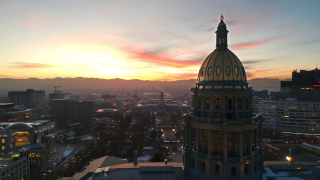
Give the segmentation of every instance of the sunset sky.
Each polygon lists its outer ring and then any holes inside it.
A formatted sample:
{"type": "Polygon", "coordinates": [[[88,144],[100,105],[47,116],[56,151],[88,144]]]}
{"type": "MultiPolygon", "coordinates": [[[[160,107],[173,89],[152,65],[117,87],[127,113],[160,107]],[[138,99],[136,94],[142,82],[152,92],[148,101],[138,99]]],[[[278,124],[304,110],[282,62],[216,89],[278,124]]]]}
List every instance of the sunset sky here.
{"type": "Polygon", "coordinates": [[[209,53],[215,49],[215,31],[222,12],[229,31],[229,48],[237,55],[244,65],[249,79],[258,78],[277,78],[281,79],[290,78],[292,70],[297,69],[311,70],[320,65],[320,0],[292,0],[288,1],[272,0],[263,1],[251,0],[163,0],[159,1],[145,0],[82,0],[24,1],[2,0],[0,4],[0,78],[29,78],[33,77],[41,79],[59,77],[90,77],[106,79],[120,78],[125,79],[158,80],[166,80],[170,81],[196,79],[200,66],[209,53]]]}

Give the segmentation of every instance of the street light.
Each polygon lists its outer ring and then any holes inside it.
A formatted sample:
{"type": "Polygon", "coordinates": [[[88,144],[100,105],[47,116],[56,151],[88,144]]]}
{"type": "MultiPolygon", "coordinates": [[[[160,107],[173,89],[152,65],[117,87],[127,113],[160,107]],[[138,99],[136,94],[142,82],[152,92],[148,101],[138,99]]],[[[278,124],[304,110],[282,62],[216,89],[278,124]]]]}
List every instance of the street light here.
{"type": "Polygon", "coordinates": [[[292,158],[288,156],[285,158],[290,162],[292,158]]]}

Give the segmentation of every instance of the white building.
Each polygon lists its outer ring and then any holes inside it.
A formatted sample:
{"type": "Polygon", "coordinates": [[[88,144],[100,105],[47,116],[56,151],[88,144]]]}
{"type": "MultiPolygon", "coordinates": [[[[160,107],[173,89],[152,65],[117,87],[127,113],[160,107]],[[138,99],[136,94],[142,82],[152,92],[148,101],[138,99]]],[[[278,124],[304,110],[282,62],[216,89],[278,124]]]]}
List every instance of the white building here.
{"type": "Polygon", "coordinates": [[[286,135],[290,134],[303,135],[315,135],[320,136],[320,102],[311,102],[299,101],[295,98],[289,98],[285,101],[261,101],[260,104],[259,113],[266,119],[263,123],[263,128],[272,130],[275,135],[286,135]]]}

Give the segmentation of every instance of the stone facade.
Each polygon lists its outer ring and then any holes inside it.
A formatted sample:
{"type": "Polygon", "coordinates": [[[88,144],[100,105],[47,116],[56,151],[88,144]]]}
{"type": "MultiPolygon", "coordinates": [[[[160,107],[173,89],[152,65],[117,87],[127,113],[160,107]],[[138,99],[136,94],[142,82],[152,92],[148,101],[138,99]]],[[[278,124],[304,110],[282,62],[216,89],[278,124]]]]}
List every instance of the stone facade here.
{"type": "Polygon", "coordinates": [[[191,89],[193,93],[193,112],[184,116],[185,123],[183,160],[184,170],[196,179],[253,179],[251,180],[261,179],[261,170],[263,170],[263,159],[261,145],[261,116],[254,116],[252,112],[252,89],[248,87],[245,72],[241,62],[227,47],[226,37],[228,32],[222,17],[216,32],[218,38],[222,37],[225,39],[217,42],[217,49],[211,53],[201,66],[196,87],[191,89]]]}

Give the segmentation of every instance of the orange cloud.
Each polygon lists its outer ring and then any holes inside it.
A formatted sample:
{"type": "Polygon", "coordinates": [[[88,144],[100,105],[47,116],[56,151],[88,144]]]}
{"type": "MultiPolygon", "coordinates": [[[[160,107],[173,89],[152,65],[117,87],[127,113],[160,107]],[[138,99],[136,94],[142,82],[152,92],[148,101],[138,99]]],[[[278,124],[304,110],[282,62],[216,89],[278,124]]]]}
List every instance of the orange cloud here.
{"type": "Polygon", "coordinates": [[[260,41],[252,42],[243,43],[232,46],[231,45],[231,49],[236,50],[240,49],[256,47],[261,46],[272,43],[278,41],[292,39],[296,38],[298,37],[287,36],[283,36],[281,37],[275,37],[268,39],[260,41]]]}
{"type": "Polygon", "coordinates": [[[159,65],[165,65],[165,66],[169,65],[172,67],[178,67],[178,68],[190,66],[200,66],[203,61],[203,59],[199,60],[175,60],[170,58],[163,55],[163,56],[158,55],[158,53],[154,52],[148,52],[141,48],[137,49],[132,48],[128,47],[126,47],[122,49],[122,50],[130,54],[132,57],[133,58],[147,62],[151,62],[156,64],[159,65]]]}
{"type": "Polygon", "coordinates": [[[38,63],[28,63],[18,62],[14,62],[16,63],[12,63],[14,64],[9,67],[17,69],[23,69],[38,68],[53,68],[56,66],[46,64],[38,63]]]}

